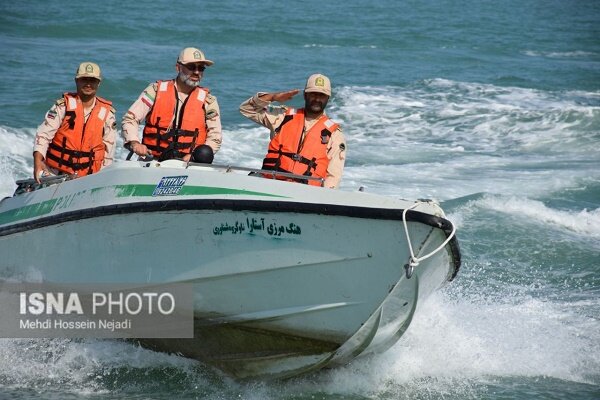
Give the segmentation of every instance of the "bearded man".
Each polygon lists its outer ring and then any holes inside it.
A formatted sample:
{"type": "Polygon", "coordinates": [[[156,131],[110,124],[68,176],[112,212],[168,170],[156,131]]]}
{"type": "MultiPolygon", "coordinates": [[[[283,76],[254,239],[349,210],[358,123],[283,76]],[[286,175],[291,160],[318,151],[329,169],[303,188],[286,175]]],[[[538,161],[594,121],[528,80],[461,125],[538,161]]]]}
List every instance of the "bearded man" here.
{"type": "Polygon", "coordinates": [[[288,101],[300,92],[298,89],[269,93],[260,92],[240,105],[240,112],[246,117],[269,129],[271,138],[267,154],[264,159],[262,169],[299,175],[321,179],[306,179],[274,174],[263,174],[264,176],[331,188],[339,188],[345,162],[346,144],[340,125],[332,121],[324,112],[331,95],[331,84],[329,78],[321,74],[313,74],[307,80],[304,91],[305,108],[296,109],[285,106],[273,106],[271,102],[276,101],[282,103],[288,101]]]}
{"type": "Polygon", "coordinates": [[[154,82],[148,86],[131,106],[122,119],[122,131],[125,147],[141,157],[150,155],[159,160],[176,158],[189,161],[193,155],[201,154],[191,161],[211,163],[214,155],[220,148],[222,140],[222,132],[219,107],[216,97],[211,94],[209,89],[200,85],[206,67],[213,65],[213,61],[207,59],[202,51],[196,48],[189,47],[181,50],[175,66],[178,74],[175,79],[154,82]],[[139,138],[139,125],[143,119],[145,123],[141,142],[139,138]]]}

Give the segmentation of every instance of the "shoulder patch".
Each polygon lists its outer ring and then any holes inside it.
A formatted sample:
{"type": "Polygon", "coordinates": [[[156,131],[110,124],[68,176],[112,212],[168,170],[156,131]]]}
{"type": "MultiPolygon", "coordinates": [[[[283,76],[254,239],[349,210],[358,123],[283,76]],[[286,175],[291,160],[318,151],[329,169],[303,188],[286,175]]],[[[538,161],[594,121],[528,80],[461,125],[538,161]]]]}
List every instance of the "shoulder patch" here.
{"type": "Polygon", "coordinates": [[[213,95],[209,93],[206,98],[206,101],[204,101],[208,104],[214,103],[216,101],[216,97],[213,95]]]}
{"type": "Polygon", "coordinates": [[[346,148],[345,144],[344,143],[340,143],[339,147],[340,151],[344,151],[346,148]]]}
{"type": "Polygon", "coordinates": [[[65,104],[65,100],[64,97],[60,97],[62,98],[57,99],[55,103],[58,106],[63,106],[65,104]]]}
{"type": "Polygon", "coordinates": [[[111,107],[110,112],[114,114],[115,116],[116,114],[116,109],[113,107],[111,107]]]}

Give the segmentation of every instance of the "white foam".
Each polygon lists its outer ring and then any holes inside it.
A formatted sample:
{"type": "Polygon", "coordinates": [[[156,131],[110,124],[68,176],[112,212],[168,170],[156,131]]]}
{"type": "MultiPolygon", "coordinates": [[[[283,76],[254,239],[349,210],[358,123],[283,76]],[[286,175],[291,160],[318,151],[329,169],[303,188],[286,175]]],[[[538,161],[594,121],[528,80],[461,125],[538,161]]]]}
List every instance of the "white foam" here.
{"type": "Polygon", "coordinates": [[[0,126],[0,146],[3,150],[0,156],[0,199],[4,197],[12,195],[15,187],[15,180],[28,178],[33,172],[32,160],[34,129],[30,128],[16,129],[8,127],[0,126]]]}
{"type": "Polygon", "coordinates": [[[584,58],[596,56],[596,53],[592,52],[584,51],[578,50],[580,51],[556,52],[543,52],[531,50],[527,50],[523,53],[528,56],[535,57],[561,58],[584,58]]]}
{"type": "Polygon", "coordinates": [[[344,87],[337,90],[330,114],[342,123],[348,142],[348,158],[343,187],[354,188],[361,185],[381,193],[411,197],[434,197],[446,199],[483,191],[536,197],[560,189],[586,177],[600,177],[597,166],[600,161],[597,151],[598,133],[594,128],[600,109],[597,105],[598,92],[573,92],[556,94],[533,89],[517,88],[434,79],[408,87],[344,87]]]}
{"type": "Polygon", "coordinates": [[[310,43],[312,44],[307,44],[303,45],[303,47],[308,48],[337,48],[341,46],[337,45],[328,45],[324,44],[310,43]]]}
{"type": "MultiPolygon", "coordinates": [[[[385,353],[355,360],[347,366],[278,384],[262,384],[246,386],[244,390],[250,394],[249,398],[278,398],[299,393],[325,392],[343,397],[392,398],[407,398],[420,397],[424,392],[434,394],[434,398],[448,396],[452,398],[480,398],[483,384],[497,376],[550,377],[572,382],[593,383],[600,375],[600,331],[598,321],[577,313],[574,304],[559,304],[507,294],[506,301],[473,294],[454,296],[444,292],[438,292],[420,306],[415,318],[408,330],[398,343],[385,353]]],[[[593,306],[598,307],[598,300],[593,306]]]]}
{"type": "Polygon", "coordinates": [[[594,355],[600,354],[600,331],[586,332],[593,326],[598,326],[598,322],[576,314],[568,305],[552,303],[526,297],[509,298],[504,302],[496,298],[492,299],[464,296],[454,299],[448,298],[446,293],[436,293],[420,310],[405,337],[389,352],[378,357],[382,371],[390,379],[401,375],[408,380],[428,376],[467,378],[480,378],[487,375],[504,376],[550,376],[571,381],[586,382],[591,374],[600,372],[600,361],[594,355]],[[583,364],[592,369],[585,371],[583,364]]]}
{"type": "Polygon", "coordinates": [[[204,379],[196,370],[197,362],[180,357],[151,351],[133,344],[112,340],[101,340],[91,339],[81,340],[59,339],[0,339],[0,357],[2,368],[0,372],[0,382],[6,387],[35,389],[33,388],[58,387],[65,391],[79,394],[94,393],[102,393],[107,391],[103,380],[120,369],[133,370],[173,368],[188,374],[199,381],[204,379]]]}
{"type": "MultiPolygon", "coordinates": [[[[338,90],[336,96],[342,100],[333,110],[332,114],[342,120],[349,137],[359,136],[377,140],[377,145],[388,145],[387,139],[400,136],[416,144],[428,143],[436,140],[441,144],[477,151],[496,152],[500,154],[508,152],[514,153],[520,150],[530,151],[532,144],[541,144],[540,150],[546,151],[553,150],[586,151],[588,155],[594,155],[587,149],[581,147],[581,141],[592,144],[595,139],[586,132],[586,124],[593,124],[594,118],[600,111],[600,107],[579,104],[582,93],[558,97],[552,93],[522,88],[506,88],[489,85],[457,82],[438,79],[425,82],[423,86],[406,88],[386,87],[346,87],[338,90]],[[569,146],[575,140],[579,146],[569,146]]],[[[589,102],[593,103],[593,98],[597,93],[588,93],[589,102]]]]}
{"type": "Polygon", "coordinates": [[[269,130],[256,124],[245,124],[231,130],[225,130],[223,133],[224,138],[222,147],[215,156],[214,164],[237,165],[246,167],[259,169],[262,165],[262,161],[266,154],[269,142],[269,130]]]}
{"type": "Polygon", "coordinates": [[[513,196],[509,197],[501,196],[485,196],[478,202],[481,207],[512,215],[518,218],[523,217],[527,217],[529,221],[536,222],[544,226],[553,226],[557,229],[566,229],[570,231],[595,238],[600,238],[600,208],[589,210],[585,209],[580,211],[567,211],[552,209],[540,201],[517,197],[513,196]]]}

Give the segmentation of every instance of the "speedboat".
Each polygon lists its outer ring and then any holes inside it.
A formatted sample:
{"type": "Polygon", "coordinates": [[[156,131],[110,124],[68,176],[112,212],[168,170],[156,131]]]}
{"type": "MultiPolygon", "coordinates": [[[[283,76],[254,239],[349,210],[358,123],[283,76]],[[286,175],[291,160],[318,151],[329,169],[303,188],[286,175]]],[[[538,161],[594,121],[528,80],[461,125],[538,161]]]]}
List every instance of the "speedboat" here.
{"type": "Polygon", "coordinates": [[[138,286],[185,282],[193,286],[193,338],[142,338],[139,343],[150,348],[194,358],[237,379],[282,378],[346,364],[361,355],[384,351],[398,341],[408,327],[419,304],[433,292],[454,279],[460,267],[460,253],[454,227],[436,202],[429,200],[410,201],[358,191],[341,191],[289,181],[305,178],[274,173],[250,169],[170,160],[164,161],[118,161],[97,173],[76,179],[62,176],[46,179],[40,184],[21,180],[15,194],[0,201],[0,281],[32,276],[32,269],[38,282],[124,284],[138,286]]]}

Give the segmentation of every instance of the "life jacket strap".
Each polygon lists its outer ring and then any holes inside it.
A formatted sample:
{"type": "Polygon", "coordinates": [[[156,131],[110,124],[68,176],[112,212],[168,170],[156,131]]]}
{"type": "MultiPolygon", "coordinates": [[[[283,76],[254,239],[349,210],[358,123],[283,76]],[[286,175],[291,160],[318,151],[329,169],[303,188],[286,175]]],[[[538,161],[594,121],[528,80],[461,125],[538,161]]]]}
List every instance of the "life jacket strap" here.
{"type": "Polygon", "coordinates": [[[196,139],[199,133],[198,128],[193,131],[178,129],[172,129],[163,134],[147,134],[146,136],[150,138],[158,137],[157,145],[146,145],[151,151],[160,152],[159,161],[163,161],[167,159],[180,158],[184,155],[190,153],[195,146],[196,139]],[[182,137],[191,137],[191,141],[187,142],[182,142],[178,139],[182,137]],[[167,142],[169,144],[164,148],[160,146],[161,141],[163,143],[167,142]]]}
{"type": "Polygon", "coordinates": [[[64,138],[62,147],[57,145],[53,142],[49,143],[49,148],[56,151],[61,153],[61,155],[68,155],[72,158],[76,158],[91,157],[93,156],[94,152],[93,150],[89,151],[82,151],[70,149],[66,148],[66,138],[64,138]]]}
{"type": "Polygon", "coordinates": [[[292,115],[288,114],[284,116],[284,118],[279,126],[275,129],[275,133],[279,133],[284,125],[288,122],[292,120],[294,117],[294,115],[292,115]]]}
{"type": "Polygon", "coordinates": [[[56,162],[61,166],[65,166],[70,168],[75,171],[82,170],[88,168],[90,172],[93,165],[93,158],[94,160],[93,152],[90,153],[92,154],[85,157],[89,157],[89,161],[81,163],[73,161],[74,157],[71,156],[66,160],[55,155],[51,153],[47,153],[46,158],[50,159],[56,162]]]}

